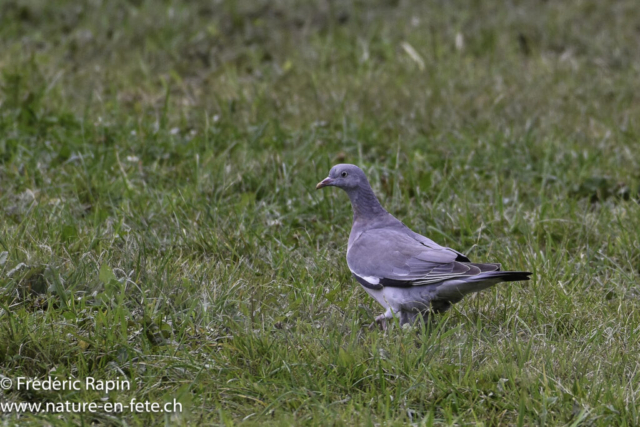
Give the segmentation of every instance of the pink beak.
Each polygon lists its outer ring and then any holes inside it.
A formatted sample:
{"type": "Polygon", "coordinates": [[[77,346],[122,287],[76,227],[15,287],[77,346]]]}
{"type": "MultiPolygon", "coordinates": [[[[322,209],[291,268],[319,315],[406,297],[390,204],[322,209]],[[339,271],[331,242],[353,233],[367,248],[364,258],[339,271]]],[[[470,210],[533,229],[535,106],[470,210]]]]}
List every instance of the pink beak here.
{"type": "Polygon", "coordinates": [[[329,186],[331,185],[333,181],[331,178],[327,177],[316,185],[316,189],[320,189],[324,187],[329,186]]]}

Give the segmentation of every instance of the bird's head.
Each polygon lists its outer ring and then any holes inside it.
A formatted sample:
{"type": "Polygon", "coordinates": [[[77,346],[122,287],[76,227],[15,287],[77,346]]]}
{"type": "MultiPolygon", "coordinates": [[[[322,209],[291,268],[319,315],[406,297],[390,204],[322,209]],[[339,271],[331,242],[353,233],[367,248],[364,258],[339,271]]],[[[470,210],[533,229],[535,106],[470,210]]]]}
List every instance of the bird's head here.
{"type": "Polygon", "coordinates": [[[337,164],[330,171],[329,176],[317,184],[316,189],[319,189],[328,186],[333,186],[341,188],[347,192],[358,188],[363,185],[368,186],[368,181],[363,171],[357,166],[350,164],[337,164]]]}

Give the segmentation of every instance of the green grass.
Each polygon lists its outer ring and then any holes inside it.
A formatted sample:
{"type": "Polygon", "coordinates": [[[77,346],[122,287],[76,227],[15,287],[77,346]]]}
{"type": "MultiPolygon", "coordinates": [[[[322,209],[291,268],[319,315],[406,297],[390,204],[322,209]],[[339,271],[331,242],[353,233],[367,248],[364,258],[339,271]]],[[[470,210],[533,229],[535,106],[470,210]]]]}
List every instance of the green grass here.
{"type": "Polygon", "coordinates": [[[184,405],[181,413],[0,414],[5,425],[152,425],[406,425],[639,425],[640,379],[640,216],[639,195],[640,10],[634,0],[545,2],[405,1],[88,1],[5,0],[0,3],[0,377],[130,379],[131,391],[0,391],[0,402],[162,402],[176,399],[184,405]],[[347,196],[338,190],[314,191],[315,184],[339,161],[363,166],[384,206],[412,228],[479,261],[501,261],[507,269],[533,271],[531,282],[506,284],[465,299],[422,334],[395,328],[385,333],[366,329],[381,309],[351,278],[344,258],[351,217],[347,196]]]}

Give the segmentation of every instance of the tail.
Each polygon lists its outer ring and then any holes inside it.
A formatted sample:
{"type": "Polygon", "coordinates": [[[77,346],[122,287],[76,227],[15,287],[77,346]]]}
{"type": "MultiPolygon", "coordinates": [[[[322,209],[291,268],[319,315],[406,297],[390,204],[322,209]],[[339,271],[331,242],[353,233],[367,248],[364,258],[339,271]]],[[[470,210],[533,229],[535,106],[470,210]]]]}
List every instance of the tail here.
{"type": "Polygon", "coordinates": [[[531,272],[511,271],[497,271],[495,272],[491,272],[491,274],[485,273],[487,277],[500,278],[500,282],[526,281],[530,280],[531,272]]]}
{"type": "Polygon", "coordinates": [[[471,293],[478,292],[501,282],[528,281],[532,273],[528,272],[502,271],[485,271],[479,274],[472,276],[461,277],[458,279],[447,280],[438,285],[436,289],[436,298],[448,300],[452,302],[457,302],[465,295],[471,293]]]}

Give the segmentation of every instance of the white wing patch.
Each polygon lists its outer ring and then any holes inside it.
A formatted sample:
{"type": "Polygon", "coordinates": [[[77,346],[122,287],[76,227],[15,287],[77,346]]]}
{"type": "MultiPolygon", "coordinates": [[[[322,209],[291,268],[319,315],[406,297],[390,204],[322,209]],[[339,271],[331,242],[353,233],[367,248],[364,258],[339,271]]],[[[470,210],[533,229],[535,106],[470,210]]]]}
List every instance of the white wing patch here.
{"type": "Polygon", "coordinates": [[[375,285],[379,284],[380,280],[379,278],[371,276],[359,276],[363,279],[373,285],[375,285]]]}
{"type": "Polygon", "coordinates": [[[380,282],[380,278],[372,276],[364,276],[359,274],[350,269],[350,271],[355,275],[366,281],[372,285],[378,285],[380,282]]]}

